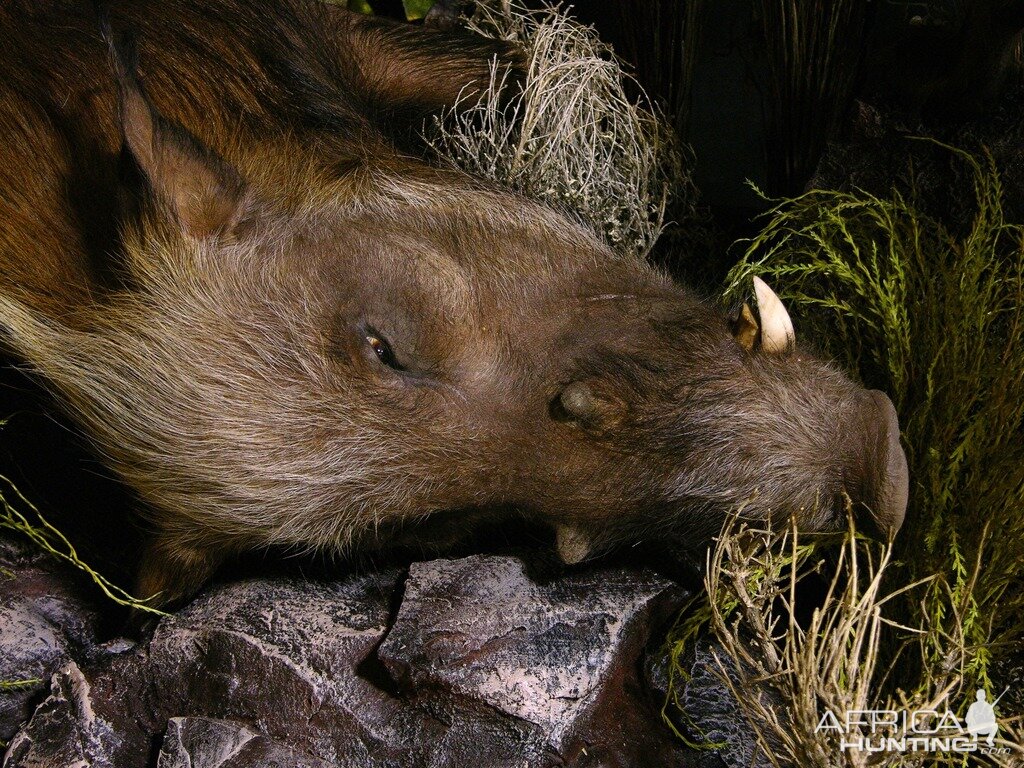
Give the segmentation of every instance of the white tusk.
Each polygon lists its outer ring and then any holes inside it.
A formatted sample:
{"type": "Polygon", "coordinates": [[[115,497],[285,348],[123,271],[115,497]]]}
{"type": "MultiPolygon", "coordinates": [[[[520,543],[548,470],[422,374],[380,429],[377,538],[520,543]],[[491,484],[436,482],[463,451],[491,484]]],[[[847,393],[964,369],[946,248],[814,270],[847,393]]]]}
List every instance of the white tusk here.
{"type": "Polygon", "coordinates": [[[761,322],[761,349],[770,354],[780,354],[795,345],[796,341],[794,326],[788,313],[780,299],[760,277],[754,276],[753,280],[761,322]]]}

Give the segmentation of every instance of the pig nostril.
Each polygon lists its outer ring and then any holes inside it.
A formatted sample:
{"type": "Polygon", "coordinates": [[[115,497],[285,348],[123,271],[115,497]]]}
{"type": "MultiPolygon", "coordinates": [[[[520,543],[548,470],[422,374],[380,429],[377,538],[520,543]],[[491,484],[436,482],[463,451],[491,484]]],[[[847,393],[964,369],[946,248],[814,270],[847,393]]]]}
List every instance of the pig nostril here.
{"type": "Polygon", "coordinates": [[[876,405],[883,425],[880,436],[879,454],[880,464],[875,492],[875,510],[876,521],[881,529],[891,536],[895,534],[902,525],[908,503],[909,489],[909,475],[907,459],[900,443],[900,432],[897,413],[890,399],[880,391],[873,390],[869,393],[876,405]]]}
{"type": "Polygon", "coordinates": [[[870,511],[873,527],[884,536],[891,537],[898,531],[903,521],[908,502],[909,486],[909,475],[906,457],[900,443],[900,433],[897,414],[890,400],[881,391],[871,390],[866,393],[862,409],[869,431],[866,437],[866,450],[861,459],[865,466],[861,473],[865,478],[862,502],[870,511]]]}

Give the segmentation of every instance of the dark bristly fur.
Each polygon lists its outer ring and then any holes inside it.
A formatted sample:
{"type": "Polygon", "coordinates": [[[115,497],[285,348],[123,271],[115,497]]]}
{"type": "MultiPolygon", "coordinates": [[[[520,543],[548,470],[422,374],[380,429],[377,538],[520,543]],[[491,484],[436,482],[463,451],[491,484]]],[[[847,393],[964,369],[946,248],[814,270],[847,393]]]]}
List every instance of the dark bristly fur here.
{"type": "Polygon", "coordinates": [[[898,431],[884,396],[864,392],[838,371],[791,348],[771,354],[748,333],[734,340],[726,318],[648,266],[612,256],[592,235],[557,213],[449,170],[434,169],[407,151],[419,120],[486,82],[492,56],[513,56],[502,44],[368,19],[304,0],[125,0],[108,9],[112,35],[134,40],[137,64],[120,48],[113,65],[90,6],[69,0],[7,0],[1,12],[0,101],[0,322],[7,345],[46,381],[140,500],[157,531],[138,588],[167,602],[192,593],[226,555],[271,544],[334,551],[387,546],[403,536],[444,543],[480,517],[513,510],[557,527],[561,554],[571,561],[619,542],[654,536],[701,543],[736,507],[758,517],[797,514],[811,528],[835,525],[846,493],[873,507],[880,524],[893,528],[901,518],[898,431]]]}

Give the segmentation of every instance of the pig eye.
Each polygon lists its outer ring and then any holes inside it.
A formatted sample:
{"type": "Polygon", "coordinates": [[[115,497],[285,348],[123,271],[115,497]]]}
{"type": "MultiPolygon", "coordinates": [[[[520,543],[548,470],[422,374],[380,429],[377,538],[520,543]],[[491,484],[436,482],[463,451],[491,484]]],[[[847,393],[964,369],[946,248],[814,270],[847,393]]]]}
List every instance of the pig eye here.
{"type": "Polygon", "coordinates": [[[368,332],[366,336],[366,341],[379,360],[385,365],[393,369],[398,370],[402,369],[398,362],[390,345],[383,337],[373,332],[368,332]]]}

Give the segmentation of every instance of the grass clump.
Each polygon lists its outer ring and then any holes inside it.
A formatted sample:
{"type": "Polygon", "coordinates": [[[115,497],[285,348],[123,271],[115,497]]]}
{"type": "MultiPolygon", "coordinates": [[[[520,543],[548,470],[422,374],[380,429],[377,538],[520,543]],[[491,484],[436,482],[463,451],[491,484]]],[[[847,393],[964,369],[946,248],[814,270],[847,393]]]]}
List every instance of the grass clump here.
{"type": "MultiPolygon", "coordinates": [[[[625,3],[605,4],[595,12],[613,13],[616,30],[612,37],[619,53],[628,61],[636,65],[638,78],[647,84],[649,93],[660,96],[677,135],[688,140],[694,78],[705,22],[714,5],[707,0],[650,0],[642,3],[625,3]]],[[[577,3],[578,11],[585,12],[587,8],[577,3]]],[[[610,33],[609,25],[604,25],[603,32],[610,33]]]]}
{"type": "Polygon", "coordinates": [[[769,187],[775,194],[788,194],[801,188],[814,171],[826,142],[848,108],[859,75],[871,4],[870,0],[833,0],[829,2],[797,0],[760,0],[756,6],[764,31],[766,66],[766,97],[764,101],[769,187]]]}
{"type": "Polygon", "coordinates": [[[670,198],[675,195],[693,203],[695,195],[683,165],[680,144],[645,99],[629,99],[625,84],[628,77],[616,56],[594,31],[552,7],[536,11],[506,0],[480,2],[469,26],[480,34],[517,43],[523,48],[527,64],[523,90],[514,93],[499,68],[494,67],[489,88],[477,105],[439,118],[429,140],[439,159],[478,177],[486,178],[525,196],[552,205],[588,224],[620,254],[646,257],[661,232],[670,198]]]}
{"type": "MultiPolygon", "coordinates": [[[[887,391],[898,408],[911,474],[911,493],[907,519],[892,549],[874,550],[850,534],[838,558],[837,574],[827,599],[806,628],[779,622],[797,593],[780,581],[768,540],[750,550],[746,537],[724,535],[709,566],[708,585],[713,634],[750,685],[774,688],[785,711],[760,704],[764,698],[748,693],[738,697],[747,718],[768,724],[763,740],[800,765],[913,765],[925,760],[884,751],[872,759],[831,752],[814,729],[825,707],[921,710],[939,702],[956,712],[979,687],[995,696],[1005,687],[991,677],[995,663],[1010,661],[1024,646],[1024,597],[1019,576],[1024,547],[1024,226],[1005,220],[999,174],[990,159],[947,148],[969,172],[976,206],[969,226],[953,229],[916,209],[913,189],[895,190],[885,199],[862,192],[815,191],[780,203],[767,214],[767,224],[728,279],[727,295],[736,300],[754,273],[763,276],[786,301],[797,327],[869,385],[887,391]],[[747,579],[752,572],[767,574],[751,593],[747,579]],[[733,615],[721,609],[731,600],[739,607],[733,615]]],[[[1020,765],[1019,732],[1012,756],[984,758],[997,765],[1020,765]]],[[[928,756],[929,764],[961,764],[964,756],[928,756]]]]}
{"type": "MultiPolygon", "coordinates": [[[[919,625],[911,627],[892,619],[908,601],[925,605],[941,574],[901,585],[906,574],[894,561],[893,546],[858,536],[851,519],[845,535],[799,536],[794,528],[773,532],[729,525],[710,555],[706,579],[709,625],[717,643],[712,652],[721,681],[730,689],[764,760],[775,766],[799,765],[803,768],[938,766],[965,764],[965,754],[850,750],[841,741],[893,739],[899,741],[916,737],[911,724],[901,720],[873,731],[866,723],[841,733],[819,727],[829,711],[842,723],[848,712],[872,710],[953,712],[962,723],[975,689],[966,683],[965,671],[971,651],[961,636],[945,631],[967,618],[962,614],[944,616],[939,627],[925,611],[919,625]],[[797,620],[806,611],[802,582],[811,574],[832,573],[823,598],[814,600],[809,619],[797,620]],[[942,652],[942,664],[928,666],[928,673],[900,682],[902,666],[926,661],[937,648],[942,652]]],[[[1024,755],[1019,723],[1002,721],[996,746],[1000,751],[983,757],[990,765],[1017,766],[1024,755]]]]}

